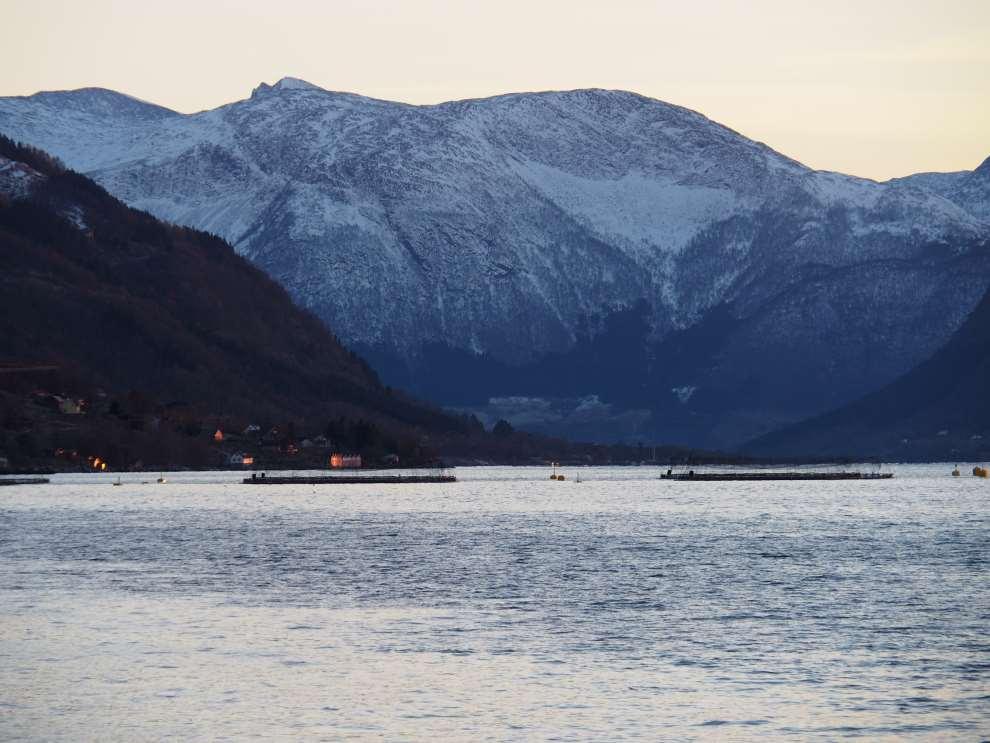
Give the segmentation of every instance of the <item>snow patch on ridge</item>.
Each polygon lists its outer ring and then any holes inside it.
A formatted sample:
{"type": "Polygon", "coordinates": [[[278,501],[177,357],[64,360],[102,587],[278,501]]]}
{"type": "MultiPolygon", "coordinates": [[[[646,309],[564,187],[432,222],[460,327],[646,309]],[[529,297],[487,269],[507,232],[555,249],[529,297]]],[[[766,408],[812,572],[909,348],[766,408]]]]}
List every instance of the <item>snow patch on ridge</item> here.
{"type": "Polygon", "coordinates": [[[312,90],[321,91],[325,89],[301,79],[287,76],[282,78],[275,83],[272,87],[277,90],[312,90]]]}
{"type": "Polygon", "coordinates": [[[4,194],[13,199],[23,198],[29,194],[36,184],[44,180],[44,176],[23,163],[12,161],[0,155],[0,194],[4,194]]]}
{"type": "Polygon", "coordinates": [[[514,165],[516,173],[527,183],[604,240],[609,241],[619,238],[641,258],[652,257],[658,250],[663,253],[679,253],[698,232],[713,221],[726,219],[740,210],[745,203],[729,190],[705,186],[682,185],[667,177],[657,176],[650,177],[633,172],[611,180],[595,179],[573,175],[543,164],[530,161],[514,165]]]}

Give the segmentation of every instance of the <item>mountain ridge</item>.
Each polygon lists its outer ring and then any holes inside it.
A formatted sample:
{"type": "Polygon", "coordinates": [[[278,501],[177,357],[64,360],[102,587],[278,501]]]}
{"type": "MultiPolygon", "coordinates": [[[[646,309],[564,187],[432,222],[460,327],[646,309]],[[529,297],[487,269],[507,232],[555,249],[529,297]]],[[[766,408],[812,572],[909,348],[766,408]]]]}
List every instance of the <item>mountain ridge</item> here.
{"type": "MultiPolygon", "coordinates": [[[[459,354],[521,370],[511,394],[532,394],[525,371],[552,355],[580,353],[578,346],[608,324],[607,319],[646,302],[647,331],[628,355],[646,360],[633,373],[644,392],[635,409],[649,410],[651,423],[620,436],[680,436],[665,420],[710,418],[704,402],[726,404],[723,419],[696,431],[698,445],[741,443],[765,427],[820,412],[883,385],[925,358],[956,329],[986,290],[990,215],[985,213],[980,182],[911,176],[882,183],[809,168],[691,110],[624,91],[588,90],[513,94],[422,106],[399,104],[282,81],[214,110],[138,122],[77,116],[66,122],[25,103],[0,98],[0,127],[86,171],[123,200],[173,222],[219,233],[366,356],[374,357],[386,380],[405,380],[417,391],[432,380],[449,378],[426,350],[439,343],[459,354]],[[728,308],[737,331],[674,378],[665,342],[700,325],[719,307],[728,308]],[[731,397],[764,376],[761,386],[782,392],[763,403],[777,412],[766,416],[731,397]],[[820,347],[823,339],[842,344],[838,360],[820,347]],[[750,428],[725,438],[715,430],[731,419],[729,429],[750,428]],[[688,387],[699,391],[684,403],[673,390],[688,387]],[[771,347],[781,363],[764,370],[771,347]],[[813,379],[799,395],[794,378],[813,379]]],[[[602,388],[589,372],[578,396],[616,397],[621,379],[602,388]]],[[[470,403],[480,410],[493,395],[479,385],[470,403]]]]}

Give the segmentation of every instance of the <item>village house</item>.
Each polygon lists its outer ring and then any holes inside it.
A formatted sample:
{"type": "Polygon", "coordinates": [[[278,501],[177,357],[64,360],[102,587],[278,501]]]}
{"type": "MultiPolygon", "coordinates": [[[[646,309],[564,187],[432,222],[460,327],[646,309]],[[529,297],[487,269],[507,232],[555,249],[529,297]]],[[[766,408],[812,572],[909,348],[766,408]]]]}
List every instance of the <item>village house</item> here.
{"type": "Polygon", "coordinates": [[[345,454],[334,452],[330,458],[330,467],[334,469],[357,469],[362,467],[362,457],[358,454],[345,454]]]}

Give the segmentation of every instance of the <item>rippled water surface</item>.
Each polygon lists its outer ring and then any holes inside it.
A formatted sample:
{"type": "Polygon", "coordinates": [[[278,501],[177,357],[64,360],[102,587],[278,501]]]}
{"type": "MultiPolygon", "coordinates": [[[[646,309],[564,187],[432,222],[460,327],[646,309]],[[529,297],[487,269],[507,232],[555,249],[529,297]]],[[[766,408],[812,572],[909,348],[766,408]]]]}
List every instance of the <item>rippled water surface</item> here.
{"type": "Polygon", "coordinates": [[[170,475],[167,485],[142,484],[137,474],[113,488],[110,477],[58,476],[51,485],[0,487],[0,739],[66,740],[231,739],[358,739],[831,740],[845,737],[973,741],[990,737],[990,482],[947,476],[951,466],[894,466],[895,480],[866,482],[661,483],[652,468],[581,469],[582,482],[550,482],[542,469],[464,468],[452,485],[245,486],[231,473],[170,475]]]}

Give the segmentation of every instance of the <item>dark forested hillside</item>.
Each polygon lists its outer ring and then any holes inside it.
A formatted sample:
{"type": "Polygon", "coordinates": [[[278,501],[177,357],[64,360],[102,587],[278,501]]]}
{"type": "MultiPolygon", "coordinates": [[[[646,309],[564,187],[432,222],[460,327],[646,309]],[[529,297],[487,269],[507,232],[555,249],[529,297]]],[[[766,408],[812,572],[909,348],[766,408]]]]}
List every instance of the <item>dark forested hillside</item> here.
{"type": "Polygon", "coordinates": [[[748,452],[763,456],[820,457],[835,456],[881,458],[892,460],[981,460],[990,457],[990,295],[989,291],[949,342],[929,359],[885,388],[841,409],[787,428],[756,440],[745,448],[748,452]]]}
{"type": "Polygon", "coordinates": [[[398,436],[413,437],[418,433],[466,433],[473,426],[466,420],[413,401],[383,386],[364,362],[342,346],[312,315],[295,307],[283,289],[239,256],[221,239],[199,231],[165,224],[144,213],[128,208],[90,180],[61,166],[46,154],[0,137],[0,364],[0,389],[13,393],[66,392],[67,385],[82,397],[126,395],[154,402],[145,405],[197,411],[204,418],[265,423],[358,420],[398,436]]]}

